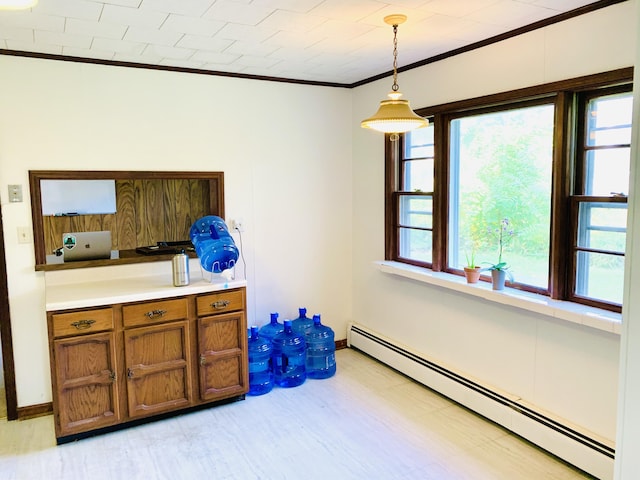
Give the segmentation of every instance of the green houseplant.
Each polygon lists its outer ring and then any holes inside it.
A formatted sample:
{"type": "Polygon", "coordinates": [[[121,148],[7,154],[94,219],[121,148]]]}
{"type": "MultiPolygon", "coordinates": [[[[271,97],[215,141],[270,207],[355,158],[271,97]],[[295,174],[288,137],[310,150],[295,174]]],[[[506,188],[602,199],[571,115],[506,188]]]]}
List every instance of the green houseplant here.
{"type": "Polygon", "coordinates": [[[465,276],[467,283],[477,283],[479,279],[481,272],[481,267],[475,263],[475,252],[473,249],[470,254],[465,254],[467,263],[463,268],[465,276]]]}
{"type": "Polygon", "coordinates": [[[503,259],[503,248],[514,235],[514,230],[510,228],[510,223],[508,218],[503,218],[500,222],[499,227],[489,231],[497,237],[498,241],[498,261],[494,264],[486,262],[489,266],[482,269],[484,271],[491,271],[492,281],[492,288],[495,290],[503,290],[507,276],[509,281],[513,281],[513,277],[509,269],[509,265],[503,259]]]}

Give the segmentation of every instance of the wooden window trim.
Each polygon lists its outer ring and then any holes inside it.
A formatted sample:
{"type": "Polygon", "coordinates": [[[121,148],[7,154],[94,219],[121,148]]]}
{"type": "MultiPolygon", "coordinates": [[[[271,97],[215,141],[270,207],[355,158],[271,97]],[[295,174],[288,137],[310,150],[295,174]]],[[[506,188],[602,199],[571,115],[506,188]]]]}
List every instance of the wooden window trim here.
{"type": "MultiPolygon", "coordinates": [[[[449,149],[449,124],[452,119],[467,115],[503,110],[512,104],[517,108],[528,105],[554,102],[555,116],[552,181],[551,189],[550,260],[548,288],[543,290],[531,286],[517,284],[512,286],[525,291],[543,294],[553,299],[573,300],[571,283],[575,282],[575,266],[566,260],[572,255],[571,241],[576,232],[575,220],[571,215],[569,198],[581,182],[573,180],[583,173],[577,156],[581,154],[580,150],[581,126],[573,124],[581,113],[575,110],[586,103],[576,101],[576,94],[599,96],[598,90],[617,91],[627,91],[633,79],[633,66],[616,70],[505,92],[418,109],[416,113],[424,117],[430,117],[434,123],[433,249],[431,270],[458,274],[462,272],[446,268],[448,255],[447,229],[449,184],[450,178],[448,153],[449,149]]],[[[396,193],[400,184],[399,167],[404,139],[402,134],[399,141],[391,141],[387,135],[385,144],[385,259],[421,266],[426,264],[399,257],[397,210],[398,205],[396,193]]],[[[618,307],[576,297],[579,303],[619,311],[618,307]]]]}

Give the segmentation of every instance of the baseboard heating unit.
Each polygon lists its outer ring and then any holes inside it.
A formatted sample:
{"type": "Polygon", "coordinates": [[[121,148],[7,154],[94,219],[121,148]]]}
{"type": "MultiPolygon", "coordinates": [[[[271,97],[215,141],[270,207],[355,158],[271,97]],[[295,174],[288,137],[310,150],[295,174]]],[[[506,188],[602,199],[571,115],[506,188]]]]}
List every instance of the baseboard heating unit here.
{"type": "Polygon", "coordinates": [[[356,324],[351,324],[348,329],[347,341],[349,346],[361,351],[428,387],[513,432],[552,454],[600,479],[612,479],[615,451],[613,447],[535,409],[518,397],[485,386],[472,379],[467,378],[411,351],[407,348],[364,327],[356,324]]]}

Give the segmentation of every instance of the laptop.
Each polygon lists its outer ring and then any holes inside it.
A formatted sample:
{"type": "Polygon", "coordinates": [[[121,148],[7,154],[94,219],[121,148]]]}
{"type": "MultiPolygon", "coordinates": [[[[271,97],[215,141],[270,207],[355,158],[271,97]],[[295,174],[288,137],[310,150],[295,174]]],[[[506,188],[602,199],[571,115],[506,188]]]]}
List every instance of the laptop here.
{"type": "Polygon", "coordinates": [[[105,259],[111,258],[111,231],[94,231],[92,232],[73,232],[63,233],[62,240],[64,262],[88,260],[105,259]]]}

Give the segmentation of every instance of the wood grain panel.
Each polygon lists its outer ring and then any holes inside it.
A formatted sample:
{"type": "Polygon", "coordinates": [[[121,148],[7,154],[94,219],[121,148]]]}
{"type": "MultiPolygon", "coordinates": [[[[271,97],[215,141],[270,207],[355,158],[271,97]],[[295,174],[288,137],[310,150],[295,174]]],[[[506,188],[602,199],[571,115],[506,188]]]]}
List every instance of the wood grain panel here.
{"type": "Polygon", "coordinates": [[[205,375],[204,383],[207,387],[207,392],[209,396],[221,396],[226,395],[231,391],[242,391],[241,366],[240,355],[231,357],[218,359],[209,363],[204,369],[205,375]]]}
{"type": "Polygon", "coordinates": [[[206,328],[201,329],[203,353],[213,353],[236,349],[239,350],[241,346],[239,341],[240,337],[238,330],[238,326],[237,315],[227,316],[229,315],[214,319],[206,323],[206,328]]]}
{"type": "Polygon", "coordinates": [[[80,215],[71,217],[71,225],[74,232],[99,231],[106,229],[103,227],[105,215],[97,214],[90,214],[88,215],[80,215]]]}
{"type": "Polygon", "coordinates": [[[189,179],[183,179],[179,180],[167,180],[163,181],[164,191],[165,228],[168,241],[180,241],[189,239],[188,232],[193,222],[191,214],[191,206],[190,183],[189,179]]]}
{"type": "Polygon", "coordinates": [[[129,179],[125,180],[116,180],[116,206],[117,210],[116,217],[116,225],[115,227],[117,242],[113,245],[119,250],[135,249],[137,245],[136,238],[136,222],[135,191],[134,180],[129,179]]]}
{"type": "Polygon", "coordinates": [[[137,220],[137,245],[152,245],[164,239],[166,229],[165,229],[163,209],[164,207],[163,196],[163,181],[159,179],[151,180],[136,180],[135,185],[137,220]]]}
{"type": "Polygon", "coordinates": [[[53,253],[58,248],[62,247],[62,236],[64,232],[71,231],[70,217],[58,217],[48,216],[43,218],[43,222],[45,237],[46,252],[48,255],[53,253]]]}
{"type": "MultiPolygon", "coordinates": [[[[190,179],[189,183],[191,202],[191,223],[188,228],[199,218],[207,215],[211,215],[212,210],[209,209],[210,190],[209,185],[209,181],[207,180],[190,179]]],[[[214,215],[220,215],[222,214],[216,213],[214,215]]]]}

